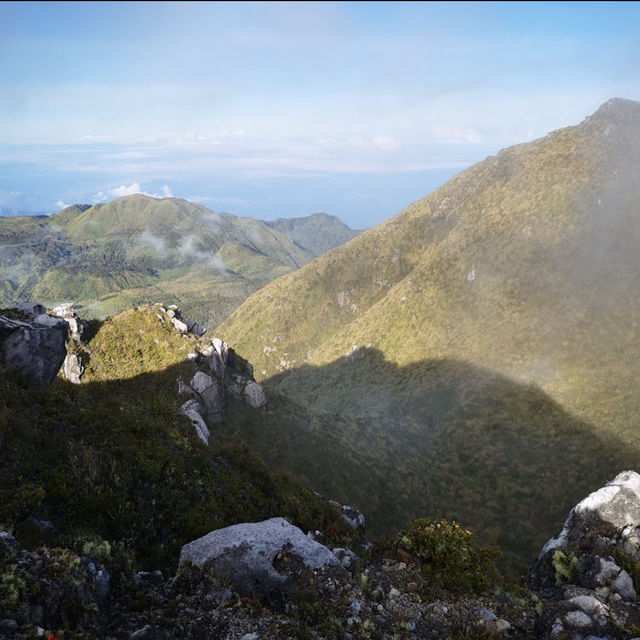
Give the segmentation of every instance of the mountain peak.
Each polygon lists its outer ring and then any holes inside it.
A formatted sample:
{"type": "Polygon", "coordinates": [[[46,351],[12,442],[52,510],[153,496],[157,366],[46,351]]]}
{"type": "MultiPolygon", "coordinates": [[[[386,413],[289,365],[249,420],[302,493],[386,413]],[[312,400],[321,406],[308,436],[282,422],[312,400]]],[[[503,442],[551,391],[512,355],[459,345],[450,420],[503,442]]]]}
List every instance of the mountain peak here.
{"type": "Polygon", "coordinates": [[[627,121],[637,124],[640,119],[640,102],[633,100],[615,97],[609,100],[600,106],[589,119],[601,119],[610,122],[622,122],[627,121]]]}

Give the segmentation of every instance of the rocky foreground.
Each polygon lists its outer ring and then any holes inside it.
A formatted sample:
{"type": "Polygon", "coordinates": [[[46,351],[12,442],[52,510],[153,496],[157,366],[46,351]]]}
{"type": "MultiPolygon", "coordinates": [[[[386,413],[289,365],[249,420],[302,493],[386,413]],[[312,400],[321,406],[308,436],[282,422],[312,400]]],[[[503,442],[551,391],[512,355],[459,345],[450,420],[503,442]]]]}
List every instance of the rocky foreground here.
{"type": "MultiPolygon", "coordinates": [[[[640,633],[640,611],[634,581],[640,577],[640,475],[628,470],[573,507],[561,532],[546,544],[529,576],[529,587],[507,587],[490,571],[489,558],[470,544],[470,534],[452,523],[421,520],[400,536],[372,545],[358,543],[351,549],[325,547],[321,531],[306,534],[281,518],[227,527],[184,545],[177,574],[167,579],[161,572],[135,572],[107,542],[87,544],[83,554],[59,548],[21,549],[19,541],[7,532],[0,533],[0,557],[2,564],[0,638],[106,638],[123,639],[218,638],[248,640],[263,638],[382,638],[546,638],[580,640],[629,639],[640,633]]],[[[359,534],[365,519],[350,507],[344,507],[345,518],[359,534]]]]}
{"type": "MultiPolygon", "coordinates": [[[[50,640],[103,638],[117,640],[312,638],[316,640],[367,638],[482,639],[489,638],[583,640],[626,640],[640,636],[640,605],[636,597],[640,584],[640,474],[626,470],[602,488],[586,497],[571,510],[561,531],[544,546],[525,583],[514,585],[502,580],[494,565],[498,549],[476,546],[472,534],[452,521],[419,519],[399,534],[372,543],[365,541],[365,517],[351,506],[333,505],[338,521],[321,530],[302,530],[281,516],[221,527],[185,544],[172,562],[177,571],[141,570],[126,536],[108,541],[98,535],[65,538],[64,523],[31,515],[0,530],[0,640],[40,638],[50,640]]],[[[264,408],[264,391],[253,381],[251,367],[221,341],[197,342],[194,337],[193,369],[188,382],[177,381],[178,391],[190,397],[180,411],[194,410],[189,419],[204,447],[209,447],[207,429],[218,420],[227,398],[241,399],[254,410],[264,408]]],[[[43,387],[51,381],[80,328],[68,310],[57,319],[36,304],[0,316],[0,352],[4,366],[21,368],[26,386],[43,387]]],[[[158,323],[187,334],[170,307],[155,310],[158,323]]],[[[219,456],[217,464],[222,468],[229,463],[219,456]]]]}

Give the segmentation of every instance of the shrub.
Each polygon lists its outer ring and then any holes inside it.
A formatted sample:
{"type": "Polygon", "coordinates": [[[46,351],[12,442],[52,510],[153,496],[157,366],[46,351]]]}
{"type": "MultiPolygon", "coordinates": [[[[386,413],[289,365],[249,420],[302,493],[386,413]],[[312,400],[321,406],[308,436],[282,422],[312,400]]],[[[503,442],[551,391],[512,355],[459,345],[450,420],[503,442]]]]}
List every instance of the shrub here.
{"type": "Polygon", "coordinates": [[[456,523],[445,520],[418,519],[414,521],[406,532],[400,534],[397,539],[397,548],[408,552],[421,563],[423,576],[433,586],[440,586],[452,591],[463,592],[479,592],[488,588],[498,577],[493,562],[501,553],[496,547],[485,546],[479,547],[475,545],[473,534],[456,523]]]}

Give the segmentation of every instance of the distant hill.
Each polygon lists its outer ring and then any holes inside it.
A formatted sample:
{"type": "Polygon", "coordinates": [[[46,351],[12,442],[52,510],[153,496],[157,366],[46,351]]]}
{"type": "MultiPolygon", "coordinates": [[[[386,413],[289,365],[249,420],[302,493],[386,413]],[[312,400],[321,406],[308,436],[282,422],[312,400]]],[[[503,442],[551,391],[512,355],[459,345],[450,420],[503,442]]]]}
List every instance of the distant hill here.
{"type": "Polygon", "coordinates": [[[73,299],[85,316],[103,317],[137,304],[168,299],[177,302],[193,316],[210,325],[220,321],[251,293],[270,280],[298,268],[319,254],[314,247],[332,247],[348,234],[344,225],[331,217],[332,224],[318,225],[315,220],[307,225],[304,218],[298,218],[294,229],[304,236],[309,247],[298,246],[289,235],[258,220],[214,212],[200,205],[174,198],[158,199],[142,195],[132,195],[105,204],[71,206],[51,216],[0,218],[0,304],[16,300],[35,299],[50,303],[73,299]],[[343,227],[342,237],[333,227],[343,227]],[[326,236],[313,241],[314,234],[326,236]]]}
{"type": "MultiPolygon", "coordinates": [[[[548,508],[539,490],[550,484],[562,457],[578,472],[557,488],[556,499],[568,507],[583,483],[593,487],[618,471],[620,462],[637,467],[640,460],[640,395],[635,392],[640,371],[640,148],[640,103],[614,98],[577,126],[558,130],[541,139],[506,149],[466,170],[395,217],[255,293],[217,331],[256,365],[256,374],[289,399],[337,420],[368,424],[366,435],[346,428],[325,435],[383,469],[389,460],[406,460],[401,472],[391,463],[385,488],[367,500],[379,502],[379,512],[395,510],[400,496],[424,505],[459,517],[491,542],[506,532],[488,530],[501,514],[522,508],[536,521],[548,508]]],[[[321,465],[307,468],[319,479],[327,476],[321,465]]],[[[323,442],[309,456],[323,461],[323,442]]]]}
{"type": "Polygon", "coordinates": [[[266,224],[288,236],[297,246],[318,256],[328,251],[347,242],[358,235],[360,231],[351,229],[335,216],[331,216],[324,213],[317,213],[305,217],[287,218],[280,218],[274,221],[267,221],[266,224]]]}

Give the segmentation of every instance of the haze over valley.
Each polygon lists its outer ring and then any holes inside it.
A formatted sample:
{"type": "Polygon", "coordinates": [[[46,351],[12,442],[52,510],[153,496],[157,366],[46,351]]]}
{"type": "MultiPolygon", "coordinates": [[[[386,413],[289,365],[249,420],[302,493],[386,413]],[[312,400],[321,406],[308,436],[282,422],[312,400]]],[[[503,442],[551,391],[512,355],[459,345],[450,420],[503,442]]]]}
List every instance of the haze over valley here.
{"type": "Polygon", "coordinates": [[[632,640],[640,635],[640,107],[638,3],[16,3],[0,4],[0,336],[0,640],[161,640],[179,639],[449,640],[632,640]]]}

